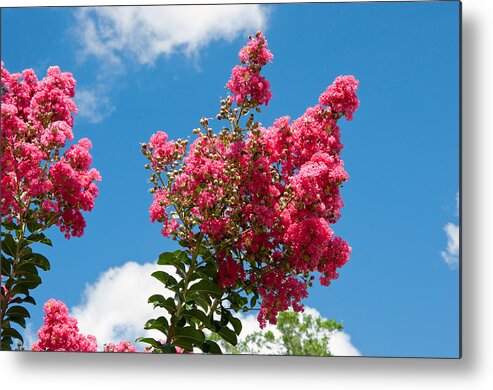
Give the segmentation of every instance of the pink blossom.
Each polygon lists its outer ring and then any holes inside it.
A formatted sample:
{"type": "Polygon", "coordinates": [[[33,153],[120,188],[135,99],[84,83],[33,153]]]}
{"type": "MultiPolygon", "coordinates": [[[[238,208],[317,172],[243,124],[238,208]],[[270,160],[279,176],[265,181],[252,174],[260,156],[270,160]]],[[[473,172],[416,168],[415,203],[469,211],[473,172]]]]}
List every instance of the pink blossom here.
{"type": "Polygon", "coordinates": [[[262,32],[258,32],[254,38],[250,37],[249,36],[250,40],[247,45],[240,50],[239,55],[240,62],[244,64],[249,64],[254,66],[261,67],[271,62],[273,58],[272,53],[267,49],[268,43],[265,39],[262,32]]]}
{"type": "Polygon", "coordinates": [[[103,350],[105,352],[115,352],[119,353],[126,352],[137,352],[136,348],[128,341],[121,341],[117,344],[109,343],[110,344],[105,344],[103,350]]]}
{"type": "Polygon", "coordinates": [[[43,326],[38,331],[39,340],[33,344],[32,351],[65,351],[96,352],[97,348],[97,342],[95,337],[91,335],[85,336],[79,333],[77,324],[77,320],[69,315],[66,305],[62,302],[51,298],[44,306],[45,317],[43,326]]]}
{"type": "Polygon", "coordinates": [[[272,96],[270,89],[270,82],[258,73],[254,71],[250,68],[245,66],[236,66],[232,71],[231,78],[226,85],[226,88],[230,89],[232,94],[232,101],[235,101],[239,105],[243,104],[246,100],[255,102],[258,105],[268,105],[269,102],[272,96]]]}
{"type": "Polygon", "coordinates": [[[353,114],[359,106],[359,101],[356,95],[356,91],[358,86],[358,81],[351,75],[349,76],[338,76],[335,80],[320,97],[319,101],[321,105],[328,106],[330,105],[333,111],[345,116],[347,120],[352,120],[353,114]]]}
{"type": "Polygon", "coordinates": [[[85,227],[85,220],[80,211],[92,211],[98,192],[95,182],[102,180],[98,171],[91,167],[92,160],[89,150],[92,145],[88,139],[83,139],[62,153],[62,149],[66,147],[66,143],[73,140],[73,115],[78,111],[73,100],[76,82],[70,73],[60,71],[59,67],[49,67],[46,77],[39,81],[31,68],[15,74],[9,73],[2,62],[2,87],[1,146],[2,152],[0,165],[2,170],[1,189],[1,214],[7,218],[22,218],[27,211],[32,212],[41,223],[56,223],[67,238],[82,235],[85,227]],[[29,210],[25,206],[30,205],[29,210]]]}

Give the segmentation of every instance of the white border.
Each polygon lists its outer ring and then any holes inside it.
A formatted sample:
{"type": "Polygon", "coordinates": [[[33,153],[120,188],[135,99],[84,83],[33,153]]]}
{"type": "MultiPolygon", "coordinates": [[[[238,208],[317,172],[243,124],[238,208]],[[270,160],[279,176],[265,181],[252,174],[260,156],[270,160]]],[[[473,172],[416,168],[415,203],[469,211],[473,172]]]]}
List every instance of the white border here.
{"type": "MultiPolygon", "coordinates": [[[[490,249],[492,233],[488,222],[493,219],[493,173],[493,127],[491,121],[492,68],[493,17],[491,0],[463,0],[463,126],[462,137],[463,165],[462,200],[463,312],[463,360],[344,358],[301,358],[236,356],[228,357],[193,356],[146,356],[106,354],[95,355],[52,353],[41,354],[0,352],[0,386],[5,390],[16,386],[20,389],[88,389],[92,388],[129,389],[187,389],[194,388],[239,389],[282,388],[289,385],[302,389],[311,387],[355,389],[487,389],[493,382],[492,304],[493,296],[491,277],[493,273],[493,257],[490,249]]],[[[2,6],[129,4],[155,4],[174,3],[169,1],[86,1],[82,0],[42,1],[2,0],[2,6]]],[[[180,1],[180,3],[204,3],[195,1],[180,1]]]]}

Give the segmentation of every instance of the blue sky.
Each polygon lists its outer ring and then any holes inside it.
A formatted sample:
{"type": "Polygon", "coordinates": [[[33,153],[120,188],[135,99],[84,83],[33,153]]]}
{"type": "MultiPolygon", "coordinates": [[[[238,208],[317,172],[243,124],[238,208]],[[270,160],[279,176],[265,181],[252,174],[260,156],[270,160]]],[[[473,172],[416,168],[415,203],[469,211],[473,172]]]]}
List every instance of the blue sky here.
{"type": "MultiPolygon", "coordinates": [[[[459,93],[458,89],[459,7],[458,1],[409,3],[288,4],[244,7],[240,13],[208,14],[212,8],[171,13],[166,24],[151,24],[160,13],[122,14],[115,20],[113,8],[97,9],[55,8],[2,10],[2,59],[10,72],[32,67],[41,78],[49,65],[58,65],[76,77],[80,113],[76,118],[74,131],[76,139],[87,137],[93,141],[93,164],[104,176],[94,211],[86,215],[88,228],[83,238],[66,240],[54,229],[48,231],[55,247],[42,250],[52,263],[52,270],[43,275],[43,283],[34,293],[39,304],[33,309],[32,331],[42,324],[42,304],[51,296],[86,311],[91,293],[84,290],[89,282],[96,291],[98,278],[111,267],[122,267],[131,260],[140,264],[152,262],[163,251],[176,247],[160,235],[159,226],[149,223],[148,209],[151,199],[139,144],[161,129],[174,138],[190,136],[202,116],[212,117],[218,112],[220,98],[226,96],[225,85],[247,35],[262,27],[275,58],[264,71],[274,93],[270,104],[258,118],[266,127],[281,115],[300,116],[308,106],[315,105],[321,92],[340,74],[353,74],[359,81],[360,106],[352,122],[341,121],[343,156],[350,180],[344,187],[342,218],[333,228],[354,248],[350,261],[340,272],[340,278],[327,288],[315,285],[305,303],[325,317],[342,320],[353,345],[365,356],[457,357],[459,352],[459,274],[457,268],[446,263],[443,253],[452,240],[443,227],[458,223],[456,198],[459,187],[459,93]],[[88,34],[94,20],[110,28],[108,40],[97,42],[88,34]],[[139,31],[115,28],[125,18],[138,22],[139,31]],[[227,27],[208,27],[205,13],[227,27]],[[194,26],[196,34],[186,31],[185,26],[194,26]],[[179,26],[171,34],[166,25],[179,26]]],[[[137,289],[151,280],[150,276],[138,280],[137,289]]],[[[449,246],[449,258],[456,256],[454,245],[449,246]]],[[[106,290],[107,295],[117,297],[120,291],[106,290]]]]}

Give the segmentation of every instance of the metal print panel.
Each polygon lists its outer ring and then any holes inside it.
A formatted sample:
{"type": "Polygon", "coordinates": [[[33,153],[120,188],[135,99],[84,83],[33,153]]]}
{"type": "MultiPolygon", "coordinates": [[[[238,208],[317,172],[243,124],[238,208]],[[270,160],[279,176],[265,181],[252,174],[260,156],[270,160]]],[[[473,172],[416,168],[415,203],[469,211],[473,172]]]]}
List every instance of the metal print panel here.
{"type": "Polygon", "coordinates": [[[456,1],[427,2],[362,2],[351,3],[1,8],[2,105],[1,110],[1,349],[26,351],[163,353],[454,358],[461,357],[460,328],[459,162],[460,122],[460,3],[456,1]]]}

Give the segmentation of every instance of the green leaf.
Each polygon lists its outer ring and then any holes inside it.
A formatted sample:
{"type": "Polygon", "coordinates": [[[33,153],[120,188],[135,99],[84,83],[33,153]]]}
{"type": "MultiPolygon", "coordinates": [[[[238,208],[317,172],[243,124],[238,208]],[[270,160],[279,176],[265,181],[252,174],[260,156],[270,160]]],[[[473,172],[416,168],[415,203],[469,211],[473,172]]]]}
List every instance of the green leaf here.
{"type": "Polygon", "coordinates": [[[35,243],[33,242],[41,243],[45,244],[49,246],[52,246],[52,244],[51,240],[46,237],[43,233],[34,233],[30,235],[25,239],[29,242],[27,243],[35,243]]]}
{"type": "Polygon", "coordinates": [[[234,331],[233,331],[227,327],[223,327],[217,332],[216,333],[222,337],[225,341],[233,345],[233,346],[237,344],[237,337],[234,331]]]}
{"type": "Polygon", "coordinates": [[[42,254],[34,253],[30,262],[36,266],[36,267],[40,268],[45,271],[46,271],[50,270],[51,266],[49,260],[44,256],[42,254]]]}
{"type": "Polygon", "coordinates": [[[5,221],[1,224],[8,230],[17,230],[18,228],[18,226],[13,222],[9,222],[5,221]]]}
{"type": "Polygon", "coordinates": [[[157,262],[158,265],[171,265],[175,266],[177,265],[179,261],[176,257],[174,253],[170,252],[164,252],[159,255],[159,258],[157,262]]]}
{"type": "Polygon", "coordinates": [[[5,337],[7,338],[2,338],[1,345],[1,347],[0,347],[2,351],[11,350],[12,339],[9,337],[5,337]]]}
{"type": "Polygon", "coordinates": [[[196,302],[201,308],[207,311],[211,305],[212,301],[211,301],[210,297],[206,296],[201,296],[197,294],[195,294],[192,301],[196,302]]]}
{"type": "Polygon", "coordinates": [[[205,336],[202,331],[198,330],[191,326],[185,327],[179,327],[175,328],[174,335],[175,339],[185,340],[193,345],[201,344],[205,341],[205,336]]]}
{"type": "Polygon", "coordinates": [[[39,229],[43,227],[43,225],[34,219],[32,219],[27,222],[27,227],[31,233],[32,233],[39,229]]]}
{"type": "Polygon", "coordinates": [[[13,295],[23,294],[27,296],[29,296],[29,290],[25,285],[19,284],[15,284],[11,291],[13,295]]]}
{"type": "Polygon", "coordinates": [[[33,297],[29,296],[24,297],[26,298],[20,298],[22,297],[18,296],[9,301],[10,304],[17,303],[21,304],[22,303],[30,303],[34,305],[36,305],[36,302],[33,297]]]}
{"type": "Polygon", "coordinates": [[[157,294],[153,295],[148,299],[148,303],[154,304],[154,308],[159,307],[165,308],[170,314],[173,314],[176,309],[176,305],[173,299],[171,298],[164,298],[162,295],[157,294]]]}
{"type": "Polygon", "coordinates": [[[33,275],[38,276],[38,271],[36,267],[33,264],[29,263],[22,263],[15,268],[15,273],[19,275],[33,275]]]}
{"type": "Polygon", "coordinates": [[[24,342],[24,338],[23,340],[22,336],[16,329],[12,328],[5,328],[7,329],[2,329],[2,337],[13,337],[14,339],[18,339],[23,342],[24,342]]]}
{"type": "Polygon", "coordinates": [[[39,286],[42,282],[40,277],[36,275],[30,274],[27,275],[22,275],[26,278],[24,279],[19,280],[16,282],[16,286],[23,287],[24,287],[29,290],[33,289],[39,286]]]}
{"type": "Polygon", "coordinates": [[[140,337],[135,340],[137,342],[141,342],[149,344],[154,347],[160,349],[161,349],[161,343],[152,338],[144,338],[140,337]]]}
{"type": "Polygon", "coordinates": [[[9,317],[7,320],[7,321],[16,323],[21,326],[21,327],[26,328],[26,322],[25,318],[21,317],[19,317],[13,316],[15,317],[9,317]]]}
{"type": "Polygon", "coordinates": [[[161,282],[167,287],[175,285],[178,283],[175,278],[166,272],[162,271],[156,271],[151,274],[151,276],[155,278],[161,282]]]}
{"type": "Polygon", "coordinates": [[[212,296],[216,298],[220,298],[222,296],[223,292],[218,286],[209,280],[205,279],[202,279],[202,280],[196,283],[191,286],[190,287],[188,291],[189,294],[200,294],[204,293],[210,296],[212,296]]]}
{"type": "Polygon", "coordinates": [[[242,325],[241,321],[237,318],[233,317],[233,316],[230,312],[229,317],[229,321],[232,325],[236,334],[239,335],[240,335],[242,329],[242,325]]]}
{"type": "Polygon", "coordinates": [[[32,256],[32,250],[29,246],[25,246],[19,253],[19,255],[20,259],[25,260],[29,260],[32,256]]]}
{"type": "Polygon", "coordinates": [[[6,315],[8,317],[16,317],[18,316],[23,317],[30,318],[30,314],[29,314],[28,310],[21,306],[12,306],[7,310],[6,315]]]}
{"type": "Polygon", "coordinates": [[[169,326],[168,322],[166,318],[161,316],[161,317],[147,321],[144,327],[145,330],[155,329],[161,332],[166,335],[167,335],[169,327],[169,326]]]}
{"type": "Polygon", "coordinates": [[[1,274],[5,276],[9,276],[11,271],[11,265],[13,261],[12,259],[8,258],[7,258],[2,255],[1,258],[0,262],[1,270],[1,274]]]}
{"type": "Polygon", "coordinates": [[[5,235],[1,242],[1,249],[7,254],[14,257],[16,255],[17,245],[13,238],[11,234],[6,234],[8,235],[5,235]]]}
{"type": "Polygon", "coordinates": [[[222,353],[221,349],[217,343],[211,340],[207,340],[202,344],[201,349],[204,353],[217,354],[222,354],[222,353]]]}
{"type": "Polygon", "coordinates": [[[188,316],[196,319],[206,326],[207,328],[211,330],[215,330],[211,323],[209,318],[205,313],[198,309],[191,309],[187,310],[183,310],[183,316],[188,316]]]}

